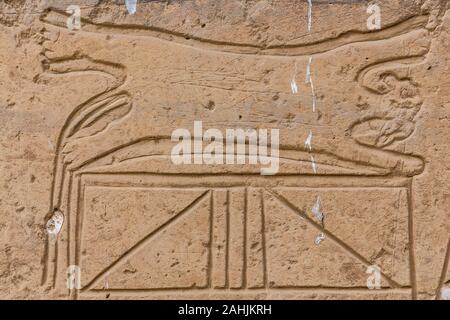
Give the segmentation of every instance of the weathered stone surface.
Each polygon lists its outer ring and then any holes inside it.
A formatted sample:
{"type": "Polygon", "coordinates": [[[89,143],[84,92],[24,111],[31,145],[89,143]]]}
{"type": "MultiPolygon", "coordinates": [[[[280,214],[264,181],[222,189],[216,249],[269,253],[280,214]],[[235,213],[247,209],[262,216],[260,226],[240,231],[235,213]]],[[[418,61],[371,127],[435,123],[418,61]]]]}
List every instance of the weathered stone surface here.
{"type": "MultiPolygon", "coordinates": [[[[244,0],[138,1],[137,13],[129,15],[123,1],[75,0],[5,1],[0,1],[0,105],[1,133],[0,176],[0,298],[163,299],[183,298],[294,299],[444,299],[450,286],[450,217],[449,168],[450,108],[449,49],[450,9],[446,0],[379,0],[381,27],[368,31],[369,1],[310,1],[276,0],[244,0]],[[225,134],[227,129],[279,129],[279,169],[276,175],[261,175],[262,163],[175,164],[170,155],[176,143],[170,139],[175,129],[194,130],[194,121],[201,121],[203,132],[213,128],[225,134]],[[81,30],[68,30],[66,9],[72,4],[81,7],[81,30]],[[81,289],[68,289],[68,270],[79,272],[81,289]],[[374,265],[380,270],[380,288],[368,289],[374,265]]],[[[252,142],[248,140],[231,144],[237,149],[252,142]]]]}

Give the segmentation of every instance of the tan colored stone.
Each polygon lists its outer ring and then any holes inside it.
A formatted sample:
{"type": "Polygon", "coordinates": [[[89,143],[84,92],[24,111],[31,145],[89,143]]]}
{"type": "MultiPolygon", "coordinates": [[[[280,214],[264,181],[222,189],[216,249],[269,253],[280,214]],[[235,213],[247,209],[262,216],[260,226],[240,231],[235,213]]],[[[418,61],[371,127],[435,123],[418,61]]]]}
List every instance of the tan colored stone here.
{"type": "Polygon", "coordinates": [[[0,104],[1,132],[0,177],[0,298],[159,299],[415,299],[443,298],[441,289],[450,286],[449,146],[450,128],[449,34],[450,12],[447,0],[380,0],[381,30],[367,30],[368,2],[344,1],[330,5],[330,1],[315,0],[308,20],[308,1],[275,0],[246,0],[138,1],[137,14],[129,15],[124,5],[111,0],[50,1],[0,1],[0,104]],[[171,159],[174,129],[194,130],[194,121],[202,121],[203,132],[209,129],[279,129],[279,170],[276,175],[261,175],[262,163],[206,164],[175,164],[171,159]],[[66,7],[76,4],[82,8],[81,30],[68,30],[66,7]],[[81,288],[68,288],[68,270],[80,270],[81,288]],[[380,289],[368,289],[374,265],[380,268],[380,289]]]}

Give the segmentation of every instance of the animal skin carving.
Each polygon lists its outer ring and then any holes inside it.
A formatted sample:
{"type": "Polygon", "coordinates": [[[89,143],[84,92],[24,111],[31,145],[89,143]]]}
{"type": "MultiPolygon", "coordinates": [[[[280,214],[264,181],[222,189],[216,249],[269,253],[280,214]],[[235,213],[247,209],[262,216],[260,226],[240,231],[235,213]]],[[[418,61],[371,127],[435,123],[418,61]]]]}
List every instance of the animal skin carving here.
{"type": "Polygon", "coordinates": [[[412,177],[424,171],[424,159],[404,146],[415,132],[417,118],[424,107],[423,91],[418,76],[427,65],[433,28],[428,15],[414,16],[372,32],[346,31],[311,42],[286,45],[222,42],[146,26],[103,22],[93,15],[82,19],[82,29],[71,33],[65,26],[67,15],[62,10],[50,9],[40,17],[43,24],[43,72],[34,80],[48,84],[70,78],[69,91],[88,77],[95,77],[104,85],[76,103],[61,128],[57,146],[49,215],[57,211],[65,217],[60,248],[49,241],[46,277],[55,283],[65,264],[82,264],[83,276],[81,292],[71,291],[73,295],[123,289],[153,295],[166,290],[184,291],[232,288],[262,290],[304,287],[360,288],[365,278],[345,275],[349,268],[379,263],[382,267],[383,288],[410,291],[415,284],[410,238],[412,177]],[[266,179],[255,176],[251,166],[184,167],[176,170],[170,160],[171,134],[176,128],[191,128],[198,119],[202,121],[204,130],[213,128],[223,131],[228,128],[280,129],[281,175],[266,179]],[[305,263],[310,251],[311,244],[323,260],[340,262],[318,267],[305,263]],[[300,245],[289,252],[279,240],[285,234],[300,245]],[[172,259],[169,255],[183,257],[170,264],[171,272],[167,274],[159,262],[172,259]],[[355,229],[367,235],[364,244],[355,236],[355,229]],[[59,250],[67,252],[67,257],[55,258],[59,250]],[[167,198],[177,205],[168,210],[167,198]],[[314,205],[320,191],[320,208],[314,205]],[[184,276],[186,264],[191,275],[184,276]],[[169,244],[161,251],[161,242],[169,244]],[[179,248],[188,243],[186,252],[179,248]],[[333,271],[341,263],[340,272],[333,271]]]}
{"type": "MultiPolygon", "coordinates": [[[[370,36],[365,43],[346,44],[325,52],[319,52],[314,56],[312,70],[325,70],[312,75],[315,80],[318,99],[316,112],[310,110],[311,98],[308,86],[299,88],[299,95],[291,95],[289,84],[295,65],[304,66],[305,71],[311,57],[294,54],[289,56],[267,54],[261,55],[234,53],[223,53],[214,49],[189,47],[150,37],[138,37],[119,47],[104,38],[101,25],[92,25],[97,33],[85,32],[70,34],[66,30],[48,25],[49,32],[59,32],[57,42],[45,42],[50,70],[54,69],[52,60],[77,54],[85,57],[82,63],[91,63],[88,68],[75,62],[80,71],[93,69],[97,71],[104,60],[110,65],[120,65],[127,78],[121,85],[99,94],[80,109],[81,113],[94,109],[124,92],[129,98],[133,106],[131,111],[123,109],[123,119],[111,122],[106,129],[92,131],[92,135],[81,134],[65,136],[62,146],[62,159],[68,169],[77,169],[99,155],[121,146],[149,137],[169,137],[173,128],[189,126],[201,115],[204,125],[218,128],[236,120],[236,125],[252,128],[256,122],[266,123],[268,127],[280,128],[281,148],[306,152],[303,143],[309,128],[319,123],[322,128],[315,138],[314,152],[326,154],[336,158],[395,171],[399,164],[408,175],[420,172],[423,165],[420,159],[379,149],[396,141],[403,140],[413,132],[413,120],[421,105],[417,84],[401,75],[414,70],[415,63],[400,64],[391,72],[375,70],[372,66],[384,68],[382,61],[424,58],[429,49],[428,30],[419,27],[407,33],[402,33],[384,40],[370,41],[370,36]],[[336,90],[331,75],[341,74],[341,92],[336,90]],[[204,106],[213,101],[218,112],[210,112],[204,106]],[[245,67],[252,66],[252,73],[244,75],[239,72],[245,67]],[[150,78],[155,81],[149,86],[136,85],[150,78]],[[184,67],[170,68],[176,61],[186,62],[184,67]],[[366,110],[361,110],[361,98],[371,107],[366,110]],[[137,59],[148,62],[143,66],[130,63],[137,59]],[[157,128],[148,124],[152,119],[159,119],[157,128]],[[386,46],[386,51],[372,50],[379,46],[386,46]],[[351,91],[354,99],[343,98],[351,91]],[[349,54],[353,51],[359,51],[358,57],[349,54]],[[152,97],[157,96],[164,97],[155,102],[152,97]],[[355,78],[363,87],[355,86],[355,78]],[[113,51],[114,59],[108,60],[113,51]],[[375,146],[370,149],[362,145],[375,146]],[[280,101],[274,103],[274,96],[280,101]],[[84,52],[89,46],[90,52],[84,52]],[[210,96],[206,102],[204,96],[210,96]],[[95,150],[89,145],[96,145],[95,150]]],[[[54,11],[43,18],[56,25],[61,17],[54,11]]],[[[106,114],[110,119],[117,119],[106,114]]]]}

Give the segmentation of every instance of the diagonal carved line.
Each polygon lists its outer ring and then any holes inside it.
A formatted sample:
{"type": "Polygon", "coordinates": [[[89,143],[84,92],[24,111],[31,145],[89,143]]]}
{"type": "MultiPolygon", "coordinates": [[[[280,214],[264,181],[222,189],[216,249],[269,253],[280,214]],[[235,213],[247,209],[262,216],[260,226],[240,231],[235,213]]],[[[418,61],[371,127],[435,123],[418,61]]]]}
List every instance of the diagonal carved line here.
{"type": "MultiPolygon", "coordinates": [[[[309,216],[299,209],[283,196],[272,190],[267,189],[265,190],[279,200],[282,204],[293,212],[302,217],[317,229],[325,234],[339,245],[345,250],[365,265],[370,267],[371,263],[354,249],[347,244],[332,233],[324,228],[309,217],[309,216]]],[[[382,272],[380,272],[382,277],[392,286],[396,288],[401,288],[402,286],[382,272]]]]}
{"type": "Polygon", "coordinates": [[[89,290],[99,283],[102,278],[111,271],[117,266],[124,260],[137,253],[141,249],[146,246],[149,241],[155,236],[160,233],[169,225],[197,207],[200,202],[205,199],[207,195],[211,191],[207,190],[204,192],[192,202],[177,214],[168,220],[163,224],[139,241],[111,264],[102,271],[89,283],[81,290],[83,292],[89,290]]]}

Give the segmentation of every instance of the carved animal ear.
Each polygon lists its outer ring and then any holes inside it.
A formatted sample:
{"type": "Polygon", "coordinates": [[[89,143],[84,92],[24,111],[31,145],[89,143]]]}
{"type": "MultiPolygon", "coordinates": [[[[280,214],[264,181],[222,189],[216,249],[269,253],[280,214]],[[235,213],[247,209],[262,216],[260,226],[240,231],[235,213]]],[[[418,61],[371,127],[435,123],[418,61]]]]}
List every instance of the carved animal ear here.
{"type": "Polygon", "coordinates": [[[373,118],[354,124],[351,130],[352,137],[360,144],[381,148],[386,147],[397,141],[402,141],[409,137],[413,132],[415,127],[413,122],[405,119],[393,119],[373,118]]]}
{"type": "Polygon", "coordinates": [[[109,125],[122,119],[131,111],[132,105],[130,97],[124,93],[116,96],[109,97],[94,104],[86,110],[86,112],[78,123],[74,127],[69,137],[76,139],[97,134],[106,129],[109,125]]]}

